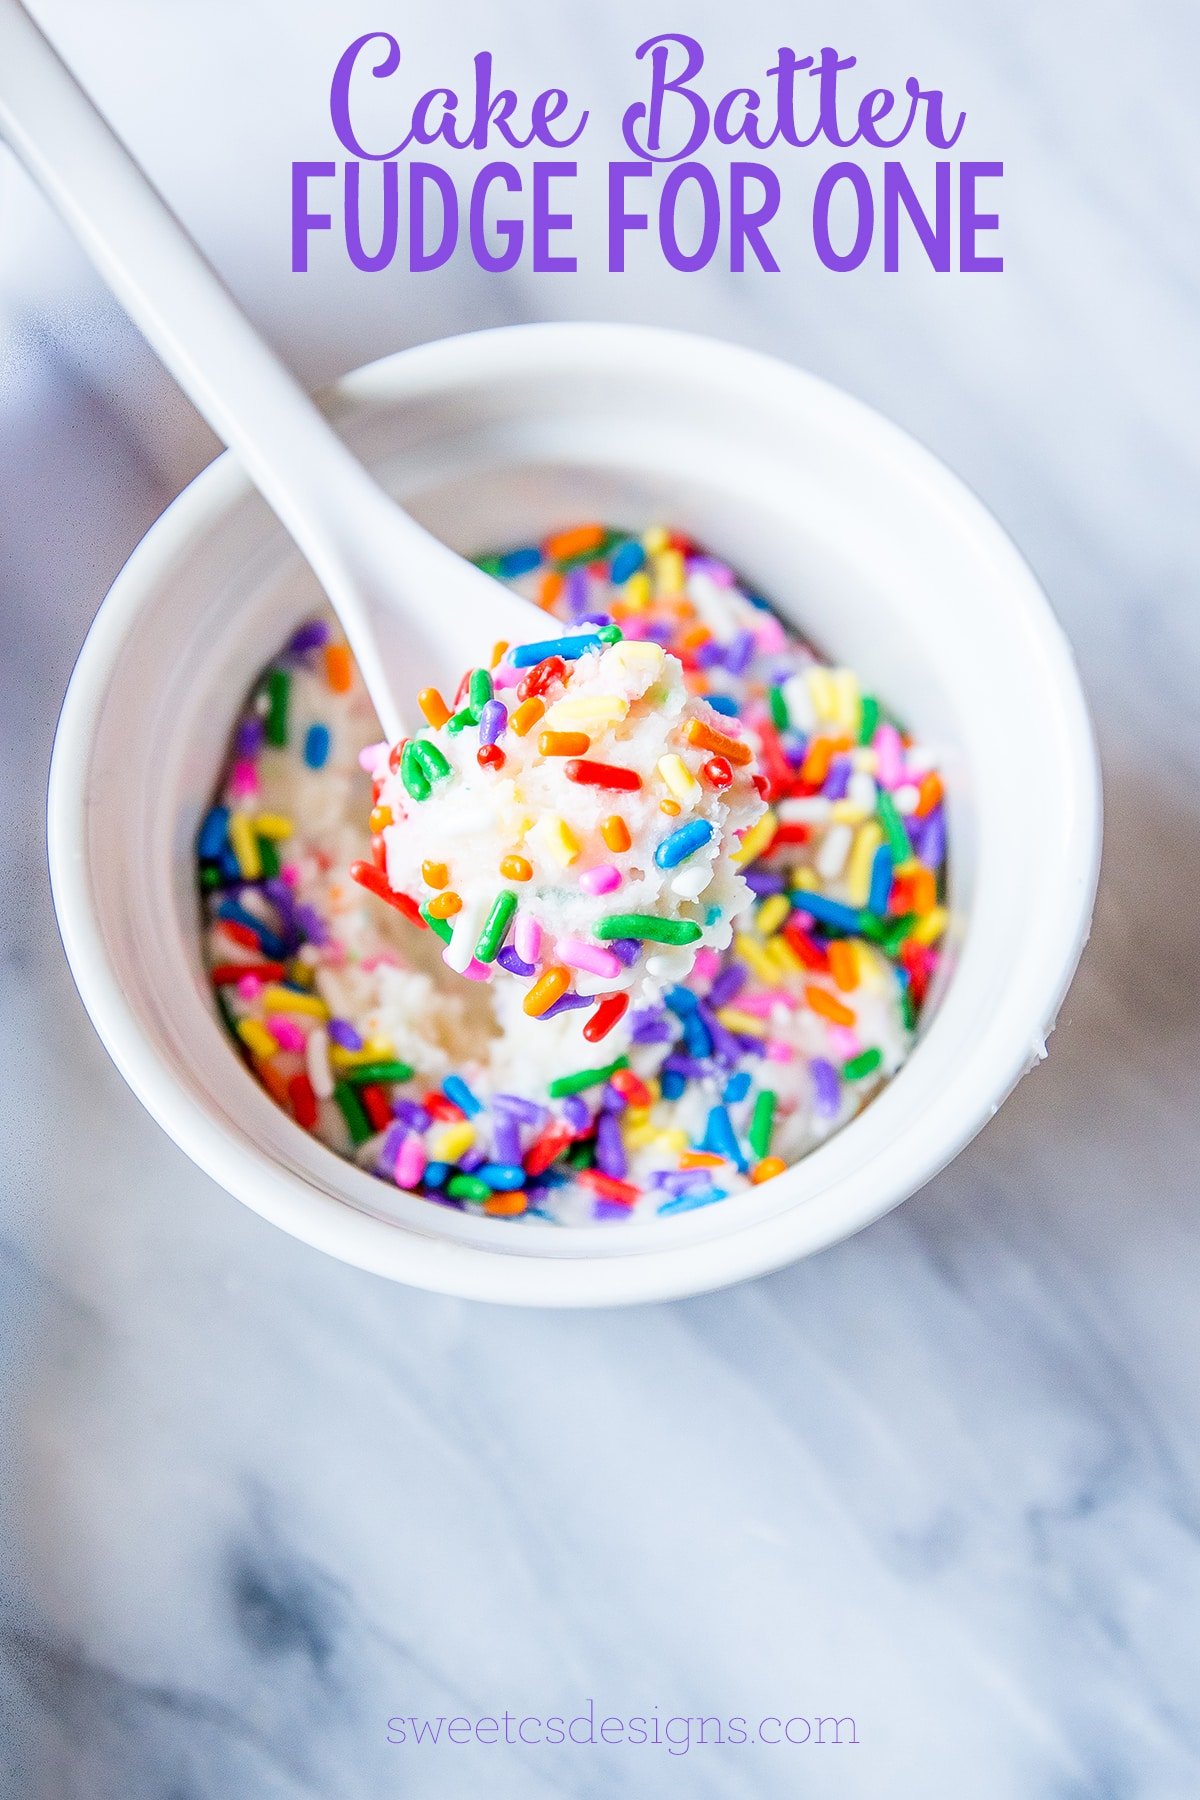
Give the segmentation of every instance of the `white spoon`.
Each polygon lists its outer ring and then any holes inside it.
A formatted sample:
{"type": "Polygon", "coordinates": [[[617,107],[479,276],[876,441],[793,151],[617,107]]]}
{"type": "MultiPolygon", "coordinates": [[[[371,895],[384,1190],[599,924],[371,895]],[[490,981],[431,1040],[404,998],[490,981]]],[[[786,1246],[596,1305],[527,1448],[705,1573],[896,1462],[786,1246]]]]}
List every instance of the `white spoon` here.
{"type": "Polygon", "coordinates": [[[17,0],[0,0],[0,130],[66,221],[130,316],[215,432],[236,454],[317,575],[343,627],[388,738],[397,739],[417,689],[427,684],[454,684],[465,667],[487,659],[496,638],[520,642],[554,634],[542,612],[455,554],[407,516],[378,486],[251,325],[220,280],[17,0]]]}

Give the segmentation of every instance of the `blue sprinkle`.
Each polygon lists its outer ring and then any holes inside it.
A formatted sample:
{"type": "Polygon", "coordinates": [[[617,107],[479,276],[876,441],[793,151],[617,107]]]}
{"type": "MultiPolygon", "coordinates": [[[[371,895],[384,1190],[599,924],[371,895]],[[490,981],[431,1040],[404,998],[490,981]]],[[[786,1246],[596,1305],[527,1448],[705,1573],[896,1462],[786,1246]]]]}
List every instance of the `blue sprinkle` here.
{"type": "Polygon", "coordinates": [[[697,1209],[728,1197],[728,1191],[715,1188],[705,1190],[691,1191],[680,1194],[666,1201],[657,1208],[658,1215],[673,1214],[697,1209]]]}
{"type": "Polygon", "coordinates": [[[733,1162],[741,1173],[747,1172],[748,1164],[739,1144],[728,1113],[724,1105],[717,1105],[710,1110],[704,1136],[704,1148],[733,1162]]]}
{"type": "Polygon", "coordinates": [[[514,550],[502,556],[499,560],[499,575],[505,579],[512,579],[533,571],[540,566],[542,559],[540,550],[535,545],[514,550]]]}
{"type": "Polygon", "coordinates": [[[445,1162],[432,1161],[427,1164],[422,1176],[422,1184],[427,1187],[438,1188],[444,1184],[448,1177],[451,1165],[445,1162]]]}
{"type": "Polygon", "coordinates": [[[314,769],[321,769],[328,759],[331,743],[331,736],[328,726],[316,722],[307,730],[304,747],[304,759],[307,765],[314,769]]]}
{"type": "Polygon", "coordinates": [[[687,1054],[695,1058],[701,1059],[711,1055],[713,1048],[713,1039],[708,1027],[697,1010],[683,1016],[683,1043],[687,1054]]]}
{"type": "Polygon", "coordinates": [[[894,869],[893,857],[887,845],[880,845],[875,852],[872,863],[867,904],[868,910],[879,915],[886,915],[894,869]]]}
{"type": "Polygon", "coordinates": [[[201,858],[213,860],[219,857],[226,844],[229,815],[229,808],[219,806],[212,809],[204,819],[198,837],[198,853],[201,858]]]}
{"type": "Polygon", "coordinates": [[[723,1100],[726,1105],[735,1104],[744,1099],[749,1090],[752,1078],[748,1071],[741,1071],[730,1077],[726,1085],[723,1094],[723,1100]]]}
{"type": "Polygon", "coordinates": [[[619,546],[612,556],[610,564],[610,578],[614,584],[621,585],[646,564],[644,547],[636,539],[631,539],[619,546]]]}
{"type": "Polygon", "coordinates": [[[283,938],[273,932],[256,916],[233,900],[224,900],[217,909],[217,917],[242,924],[255,933],[263,954],[271,960],[280,961],[285,959],[289,950],[283,938]]]}
{"type": "Polygon", "coordinates": [[[483,1106],[462,1077],[456,1074],[449,1074],[443,1081],[442,1088],[446,1098],[458,1106],[470,1117],[476,1116],[483,1110],[483,1106]]]}
{"type": "Polygon", "coordinates": [[[681,1073],[669,1070],[663,1072],[660,1078],[661,1096],[668,1101],[674,1101],[682,1095],[687,1085],[686,1077],[681,1073]]]}
{"type": "Polygon", "coordinates": [[[508,653],[508,660],[514,668],[531,667],[552,656],[556,655],[568,660],[577,659],[590,650],[599,647],[602,641],[596,632],[589,632],[517,646],[508,653]]]}
{"type": "Polygon", "coordinates": [[[654,860],[657,866],[665,870],[674,868],[694,854],[711,840],[713,833],[713,825],[705,819],[695,819],[678,828],[660,842],[654,853],[654,860]]]}
{"type": "Polygon", "coordinates": [[[680,985],[676,985],[665,991],[663,998],[664,1004],[681,1019],[685,1019],[688,1015],[694,1013],[698,1005],[698,999],[694,993],[680,985]]]}
{"type": "Polygon", "coordinates": [[[525,1173],[520,1164],[483,1163],[474,1172],[494,1190],[501,1191],[516,1191],[524,1185],[525,1173]]]}
{"type": "Polygon", "coordinates": [[[739,710],[737,702],[730,696],[719,694],[709,694],[704,697],[707,703],[714,711],[727,716],[736,717],[739,710]]]}
{"type": "Polygon", "coordinates": [[[814,920],[851,934],[859,934],[861,930],[861,918],[858,910],[839,902],[834,901],[814,891],[800,888],[791,892],[789,896],[794,906],[808,913],[814,920]]]}

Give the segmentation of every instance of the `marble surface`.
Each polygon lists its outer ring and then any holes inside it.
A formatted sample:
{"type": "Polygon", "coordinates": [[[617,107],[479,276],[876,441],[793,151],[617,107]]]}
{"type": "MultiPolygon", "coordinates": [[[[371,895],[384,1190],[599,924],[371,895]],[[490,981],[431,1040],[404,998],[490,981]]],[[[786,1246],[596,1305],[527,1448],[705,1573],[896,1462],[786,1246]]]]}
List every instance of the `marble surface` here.
{"type": "MultiPolygon", "coordinates": [[[[504,319],[594,315],[678,322],[776,350],[862,393],[942,453],[991,503],[1040,572],[1075,643],[1099,724],[1107,791],[1107,851],[1094,937],[1045,1063],[955,1165],[887,1221],[819,1258],[751,1286],[688,1303],[579,1317],[490,1310],[405,1291],[336,1265],[274,1231],[201,1176],[144,1115],[106,1060],[74,995],[54,930],[44,868],[42,794],[56,709],[85,626],[124,555],[212,445],[11,168],[0,171],[0,488],[5,1044],[0,1300],[0,1788],[25,1800],[292,1800],[293,1796],[826,1795],[853,1800],[1191,1800],[1200,1790],[1200,1325],[1197,1321],[1198,834],[1198,302],[1196,15],[1188,0],[966,9],[948,0],[728,9],[695,0],[686,17],[732,82],[781,42],[850,44],[882,78],[913,69],[962,98],[979,155],[1007,161],[1002,278],[867,275],[550,277],[288,277],[283,259],[282,175],[290,155],[322,155],[321,93],[332,54],[378,16],[356,0],[242,6],[46,0],[39,10],[262,322],[312,381],[413,338],[504,319]],[[837,1747],[389,1747],[391,1715],[576,1714],[592,1695],[599,1713],[853,1716],[859,1743],[837,1747]]],[[[530,0],[498,21],[482,0],[441,8],[407,6],[403,30],[431,67],[490,43],[525,80],[562,74],[600,104],[622,96],[641,8],[622,0],[597,14],[530,0]]]]}

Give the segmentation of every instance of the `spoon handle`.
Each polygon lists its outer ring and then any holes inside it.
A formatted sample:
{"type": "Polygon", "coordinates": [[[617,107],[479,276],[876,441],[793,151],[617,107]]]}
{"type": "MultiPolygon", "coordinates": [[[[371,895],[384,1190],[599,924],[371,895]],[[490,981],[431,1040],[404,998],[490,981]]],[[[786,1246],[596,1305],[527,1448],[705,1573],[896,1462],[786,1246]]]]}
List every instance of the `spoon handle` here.
{"type": "Polygon", "coordinates": [[[407,517],[377,486],[283,364],[259,336],[227,289],[18,1],[0,0],[0,131],[60,212],[130,316],[218,436],[232,448],[315,572],[334,605],[388,735],[400,735],[399,694],[428,669],[431,649],[445,650],[451,633],[468,646],[486,614],[488,626],[501,625],[508,595],[407,517]],[[421,594],[454,595],[451,625],[414,616],[421,594]]]}

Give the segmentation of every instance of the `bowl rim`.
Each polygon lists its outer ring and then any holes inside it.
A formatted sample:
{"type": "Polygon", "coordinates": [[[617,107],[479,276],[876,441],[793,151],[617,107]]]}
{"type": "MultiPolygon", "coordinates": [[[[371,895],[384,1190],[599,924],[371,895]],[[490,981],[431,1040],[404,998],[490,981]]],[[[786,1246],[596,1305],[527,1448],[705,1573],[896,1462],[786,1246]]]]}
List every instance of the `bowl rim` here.
{"type": "MultiPolygon", "coordinates": [[[[48,845],[52,894],[64,948],[84,1006],[116,1066],[155,1119],[195,1162],[230,1192],[288,1233],[355,1266],[438,1292],[492,1301],[543,1306],[607,1305],[680,1297],[752,1278],[841,1240],[890,1211],[934,1176],[974,1137],[1041,1053],[1086,942],[1099,869],[1101,829],[1100,773],[1093,731],[1070,647],[1033,572],[983,502],[930,451],[875,409],[818,376],[775,357],[720,340],[655,326],[560,322],[507,326],[441,339],[387,355],[348,374],[317,397],[334,418],[441,389],[466,374],[600,363],[640,355],[719,364],[722,378],[789,383],[903,456],[940,502],[966,521],[992,559],[1000,559],[1011,601],[1035,632],[1061,697],[1074,827],[1054,917],[1041,920],[1044,1005],[1040,1017],[1008,1030],[987,1063],[963,1072],[967,1091],[919,1144],[912,1131],[887,1183],[859,1170],[836,1208],[807,1200],[697,1242],[657,1241],[631,1252],[572,1258],[538,1256],[499,1235],[494,1248],[414,1232],[358,1209],[286,1170],[263,1150],[247,1151],[157,1056],[110,960],[88,874],[86,785],[76,775],[86,767],[110,679],[143,606],[174,557],[209,532],[253,487],[229,451],[219,455],[176,496],[135,546],[98,609],[72,673],[55,737],[48,794],[48,845]]],[[[836,1135],[841,1140],[856,1129],[852,1119],[836,1135]]]]}

